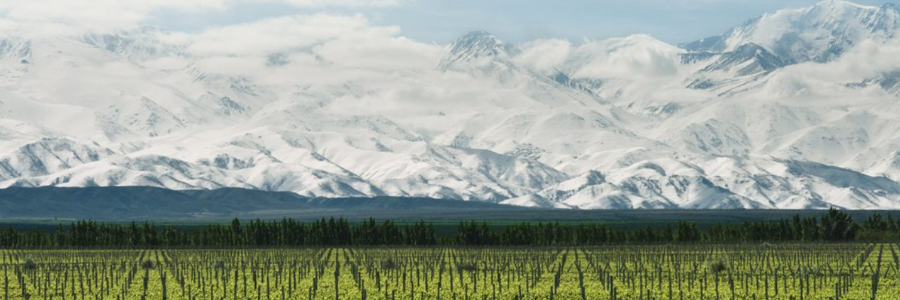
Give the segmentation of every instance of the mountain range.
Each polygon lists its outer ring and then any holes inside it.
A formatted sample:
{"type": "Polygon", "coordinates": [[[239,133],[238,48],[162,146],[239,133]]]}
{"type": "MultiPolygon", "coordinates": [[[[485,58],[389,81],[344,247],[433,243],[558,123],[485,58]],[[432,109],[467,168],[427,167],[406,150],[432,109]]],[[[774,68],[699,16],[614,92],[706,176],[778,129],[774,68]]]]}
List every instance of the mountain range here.
{"type": "Polygon", "coordinates": [[[178,190],[243,189],[292,192],[303,197],[399,197],[452,199],[534,207],[574,209],[900,209],[900,59],[900,5],[865,6],[843,1],[825,1],[810,7],[779,11],[748,21],[719,35],[675,46],[644,35],[579,43],[549,38],[513,45],[483,30],[466,34],[448,46],[420,43],[393,33],[320,39],[271,52],[231,53],[228,45],[208,45],[191,36],[148,27],[109,33],[26,34],[6,33],[0,37],[0,187],[103,187],[144,186],[178,190]]]}

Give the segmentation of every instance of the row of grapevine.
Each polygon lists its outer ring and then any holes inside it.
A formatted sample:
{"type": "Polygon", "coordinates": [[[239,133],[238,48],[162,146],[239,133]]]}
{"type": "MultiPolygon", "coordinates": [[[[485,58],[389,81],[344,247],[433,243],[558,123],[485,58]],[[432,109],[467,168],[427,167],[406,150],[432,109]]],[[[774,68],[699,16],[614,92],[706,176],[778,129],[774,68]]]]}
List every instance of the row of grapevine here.
{"type": "Polygon", "coordinates": [[[0,250],[1,300],[20,299],[212,300],[235,299],[283,300],[287,299],[384,300],[424,299],[455,300],[536,299],[717,299],[900,299],[900,248],[894,244],[745,244],[741,245],[675,245],[529,248],[471,248],[449,247],[393,248],[325,248],[192,250],[0,250]]]}

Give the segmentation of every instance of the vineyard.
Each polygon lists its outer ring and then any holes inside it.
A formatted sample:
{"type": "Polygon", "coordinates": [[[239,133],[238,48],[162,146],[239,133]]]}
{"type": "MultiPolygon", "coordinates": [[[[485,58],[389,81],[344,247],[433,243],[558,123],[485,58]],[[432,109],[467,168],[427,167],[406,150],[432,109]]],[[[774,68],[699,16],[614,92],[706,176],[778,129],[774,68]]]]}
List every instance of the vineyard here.
{"type": "Polygon", "coordinates": [[[483,299],[896,299],[900,298],[900,263],[897,244],[759,244],[755,245],[679,245],[538,248],[328,248],[243,250],[1,250],[2,299],[267,299],[483,299]]]}

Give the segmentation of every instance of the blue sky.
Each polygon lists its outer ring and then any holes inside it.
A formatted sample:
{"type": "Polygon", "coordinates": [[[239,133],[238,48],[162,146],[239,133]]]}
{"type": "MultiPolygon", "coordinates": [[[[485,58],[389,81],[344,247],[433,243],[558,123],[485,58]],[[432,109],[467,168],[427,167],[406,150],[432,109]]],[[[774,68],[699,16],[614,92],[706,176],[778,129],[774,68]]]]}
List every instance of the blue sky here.
{"type": "MultiPolygon", "coordinates": [[[[206,28],[253,21],[271,17],[322,12],[342,14],[364,14],[374,25],[396,25],[402,29],[402,35],[424,42],[447,43],[470,30],[487,30],[510,42],[520,42],[540,38],[554,37],[575,40],[598,39],[644,33],[671,43],[685,42],[720,33],[753,17],[780,9],[809,6],[819,1],[797,0],[577,0],[558,1],[537,0],[407,0],[393,6],[334,7],[306,7],[286,4],[281,2],[257,3],[245,3],[206,13],[162,13],[150,20],[153,25],[179,31],[197,31],[206,28]]],[[[878,5],[893,1],[873,0],[857,0],[859,4],[878,5]]]]}

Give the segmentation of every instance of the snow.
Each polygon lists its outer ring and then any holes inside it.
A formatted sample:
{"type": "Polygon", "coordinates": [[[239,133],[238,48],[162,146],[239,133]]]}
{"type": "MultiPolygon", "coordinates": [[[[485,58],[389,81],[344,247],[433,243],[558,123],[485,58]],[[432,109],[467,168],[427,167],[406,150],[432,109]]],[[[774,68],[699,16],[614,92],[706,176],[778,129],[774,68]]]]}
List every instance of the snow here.
{"type": "MultiPolygon", "coordinates": [[[[0,186],[152,186],[181,189],[245,188],[292,192],[311,197],[390,196],[429,197],[564,209],[745,208],[785,209],[814,208],[900,209],[900,103],[897,98],[900,15],[895,7],[871,7],[829,0],[808,8],[784,10],[755,19],[721,36],[679,47],[642,35],[579,43],[547,38],[514,46],[487,32],[473,32],[446,46],[421,43],[401,37],[395,28],[362,29],[348,37],[320,36],[280,42],[275,35],[261,39],[279,47],[271,53],[255,48],[246,53],[213,47],[225,31],[196,36],[145,28],[124,32],[95,32],[56,36],[7,36],[0,41],[0,186]]],[[[251,26],[235,28],[246,34],[251,26]]]]}

